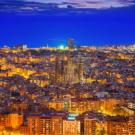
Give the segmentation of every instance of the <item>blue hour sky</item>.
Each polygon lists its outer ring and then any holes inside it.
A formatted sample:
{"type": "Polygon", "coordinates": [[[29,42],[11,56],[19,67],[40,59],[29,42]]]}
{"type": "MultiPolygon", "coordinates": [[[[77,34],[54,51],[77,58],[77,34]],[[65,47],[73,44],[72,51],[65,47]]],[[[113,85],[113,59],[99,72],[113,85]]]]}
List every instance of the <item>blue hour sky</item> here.
{"type": "Polygon", "coordinates": [[[39,47],[43,45],[49,44],[50,45],[57,46],[61,44],[66,44],[66,40],[69,38],[74,38],[77,45],[117,45],[126,44],[126,45],[130,44],[135,43],[135,0],[0,0],[0,46],[7,45],[11,46],[19,44],[28,44],[29,47],[39,47]]]}

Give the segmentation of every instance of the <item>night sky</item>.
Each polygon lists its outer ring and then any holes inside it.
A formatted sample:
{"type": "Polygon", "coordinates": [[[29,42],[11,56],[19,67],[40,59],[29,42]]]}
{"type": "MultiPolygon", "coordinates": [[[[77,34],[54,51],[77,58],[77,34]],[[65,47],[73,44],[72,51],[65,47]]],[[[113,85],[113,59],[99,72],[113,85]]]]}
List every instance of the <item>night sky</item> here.
{"type": "Polygon", "coordinates": [[[58,46],[62,44],[66,44],[66,40],[69,38],[75,39],[77,45],[117,45],[126,44],[126,45],[135,43],[135,5],[134,0],[77,0],[0,0],[0,46],[7,45],[11,46],[21,44],[26,44],[30,47],[39,47],[48,44],[52,46],[58,46]]]}

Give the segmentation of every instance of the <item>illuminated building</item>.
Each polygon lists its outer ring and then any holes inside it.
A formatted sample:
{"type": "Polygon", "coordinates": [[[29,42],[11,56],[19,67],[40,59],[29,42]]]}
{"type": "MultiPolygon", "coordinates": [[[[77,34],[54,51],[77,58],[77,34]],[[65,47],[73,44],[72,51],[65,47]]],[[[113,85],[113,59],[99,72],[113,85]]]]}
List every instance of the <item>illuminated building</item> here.
{"type": "Polygon", "coordinates": [[[30,135],[62,135],[62,117],[56,116],[51,116],[53,117],[48,116],[44,116],[45,115],[41,116],[30,116],[29,119],[29,127],[30,135]]]}
{"type": "Polygon", "coordinates": [[[69,53],[67,56],[67,57],[64,55],[66,54],[60,54],[56,56],[55,67],[55,82],[58,83],[67,83],[71,84],[83,82],[84,81],[83,76],[83,68],[81,58],[80,54],[79,56],[78,54],[77,61],[75,61],[70,55],[69,53]],[[65,61],[65,56],[67,59],[65,61]]]}
{"type": "Polygon", "coordinates": [[[7,125],[8,119],[7,115],[0,115],[0,131],[2,131],[7,125]]]}
{"type": "Polygon", "coordinates": [[[48,106],[51,110],[52,108],[58,111],[70,111],[71,107],[71,98],[67,97],[62,98],[64,99],[58,100],[60,99],[49,101],[48,106]]]}
{"type": "Polygon", "coordinates": [[[67,98],[69,97],[65,98],[64,99],[64,110],[66,111],[70,111],[71,107],[71,98],[67,98]]]}
{"type": "Polygon", "coordinates": [[[75,116],[76,118],[76,115],[72,114],[70,114],[68,118],[64,120],[63,121],[63,135],[81,135],[81,125],[79,120],[76,120],[75,116]]]}
{"type": "Polygon", "coordinates": [[[27,125],[22,125],[19,129],[20,135],[31,135],[29,133],[29,129],[27,125]]]}
{"type": "Polygon", "coordinates": [[[70,57],[72,56],[68,56],[67,62],[64,66],[64,82],[67,83],[72,84],[76,83],[80,83],[84,81],[83,76],[83,67],[81,59],[81,57],[79,54],[76,61],[72,58],[70,57]]]}
{"type": "Polygon", "coordinates": [[[0,130],[2,130],[6,127],[9,127],[13,129],[18,129],[23,123],[23,115],[15,114],[11,114],[7,115],[1,115],[0,118],[0,130]]]}
{"type": "Polygon", "coordinates": [[[48,107],[51,108],[52,108],[58,111],[64,110],[64,102],[62,101],[51,101],[48,103],[48,107]]]}
{"type": "Polygon", "coordinates": [[[15,114],[9,114],[8,117],[8,125],[7,123],[8,126],[6,127],[12,127],[10,128],[16,129],[20,127],[23,123],[23,115],[15,114]]]}
{"type": "Polygon", "coordinates": [[[80,98],[78,98],[73,99],[71,101],[71,105],[70,112],[75,113],[79,113],[80,114],[85,112],[89,110],[89,111],[92,110],[99,110],[100,106],[100,100],[95,98],[90,98],[92,99],[88,98],[90,99],[82,98],[78,99],[80,98]]]}
{"type": "Polygon", "coordinates": [[[22,50],[27,48],[27,45],[25,44],[23,45],[17,45],[13,47],[14,49],[20,51],[24,51],[22,50]]]}
{"type": "Polygon", "coordinates": [[[102,112],[109,115],[114,116],[112,115],[117,116],[118,113],[116,112],[114,112],[114,107],[116,107],[118,105],[122,105],[126,102],[125,101],[124,99],[118,99],[112,98],[114,99],[110,98],[106,98],[108,99],[101,99],[101,104],[100,108],[101,112],[102,112]]]}
{"type": "Polygon", "coordinates": [[[89,112],[85,114],[84,115],[83,126],[84,124],[84,134],[87,135],[99,135],[101,134],[106,135],[107,129],[107,123],[105,117],[101,114],[94,111],[90,111],[92,112],[89,112]]]}
{"type": "Polygon", "coordinates": [[[87,118],[84,118],[84,134],[87,135],[95,135],[96,133],[96,120],[87,118]]]}
{"type": "Polygon", "coordinates": [[[84,133],[85,135],[89,135],[89,134],[93,135],[102,134],[100,133],[107,135],[105,134],[110,135],[134,135],[135,127],[135,118],[133,117],[116,116],[107,116],[103,114],[95,112],[89,112],[85,114],[83,122],[84,124],[84,133]]]}
{"type": "Polygon", "coordinates": [[[28,106],[27,103],[23,102],[19,103],[21,102],[12,102],[14,103],[10,104],[10,108],[19,112],[19,111],[22,112],[27,109],[28,106]]]}
{"type": "Polygon", "coordinates": [[[129,116],[128,126],[129,130],[129,134],[131,135],[135,135],[135,116],[131,116],[130,118],[129,116]]]}
{"type": "Polygon", "coordinates": [[[69,58],[66,65],[65,64],[64,71],[65,72],[64,81],[67,83],[72,84],[80,82],[80,74],[78,65],[75,64],[72,58],[69,58]]]}
{"type": "Polygon", "coordinates": [[[40,120],[39,122],[40,118],[37,116],[30,116],[29,119],[29,134],[32,135],[37,135],[41,132],[38,131],[40,131],[39,127],[40,129],[40,120]]]}
{"type": "Polygon", "coordinates": [[[55,135],[63,135],[62,131],[63,127],[62,122],[63,121],[62,117],[55,116],[51,118],[52,128],[52,134],[55,135]]]}
{"type": "Polygon", "coordinates": [[[127,118],[121,117],[117,116],[119,117],[115,116],[117,117],[108,117],[107,122],[107,132],[109,135],[113,134],[118,135],[128,135],[129,133],[128,126],[128,122],[127,118]]]}
{"type": "Polygon", "coordinates": [[[34,83],[40,86],[41,87],[43,87],[49,85],[49,81],[47,77],[45,76],[32,76],[30,80],[30,82],[34,83]]]}

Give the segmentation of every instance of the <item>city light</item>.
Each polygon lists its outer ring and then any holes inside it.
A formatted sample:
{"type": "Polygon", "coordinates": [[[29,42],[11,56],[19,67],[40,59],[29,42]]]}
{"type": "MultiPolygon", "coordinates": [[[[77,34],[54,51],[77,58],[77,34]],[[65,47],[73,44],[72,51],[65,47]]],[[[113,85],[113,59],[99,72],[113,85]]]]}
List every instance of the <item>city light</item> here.
{"type": "Polygon", "coordinates": [[[61,50],[64,50],[65,48],[65,46],[64,45],[60,45],[58,48],[61,50]]]}
{"type": "Polygon", "coordinates": [[[0,135],[135,135],[135,0],[0,0],[0,135]]]}
{"type": "Polygon", "coordinates": [[[134,134],[135,130],[134,126],[135,122],[135,116],[134,118],[135,111],[134,94],[131,93],[134,91],[134,80],[133,67],[135,58],[134,55],[134,45],[126,47],[125,46],[115,47],[94,47],[80,47],[77,51],[74,47],[74,40],[68,40],[69,45],[68,48],[64,45],[60,45],[58,49],[54,48],[25,48],[22,46],[16,46],[12,48],[1,48],[0,55],[0,97],[1,110],[0,119],[0,134],[3,135],[39,135],[39,131],[44,135],[50,134],[51,135],[81,135],[82,132],[85,135],[92,134],[123,135],[134,134]],[[62,53],[65,48],[66,52],[62,53]]]}

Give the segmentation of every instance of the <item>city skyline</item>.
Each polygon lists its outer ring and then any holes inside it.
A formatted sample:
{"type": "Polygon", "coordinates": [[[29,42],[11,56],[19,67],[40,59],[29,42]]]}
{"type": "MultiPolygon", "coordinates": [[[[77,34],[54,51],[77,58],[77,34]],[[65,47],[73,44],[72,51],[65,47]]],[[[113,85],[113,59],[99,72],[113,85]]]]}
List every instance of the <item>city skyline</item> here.
{"type": "Polygon", "coordinates": [[[135,48],[135,0],[0,0],[0,135],[135,135],[135,48]]]}
{"type": "Polygon", "coordinates": [[[63,52],[63,47],[57,48],[26,48],[26,46],[4,47],[0,49],[0,135],[78,135],[135,135],[135,78],[134,72],[135,50],[135,45],[128,46],[106,47],[94,47],[82,46],[75,49],[74,39],[68,39],[68,47],[63,52]]]}

